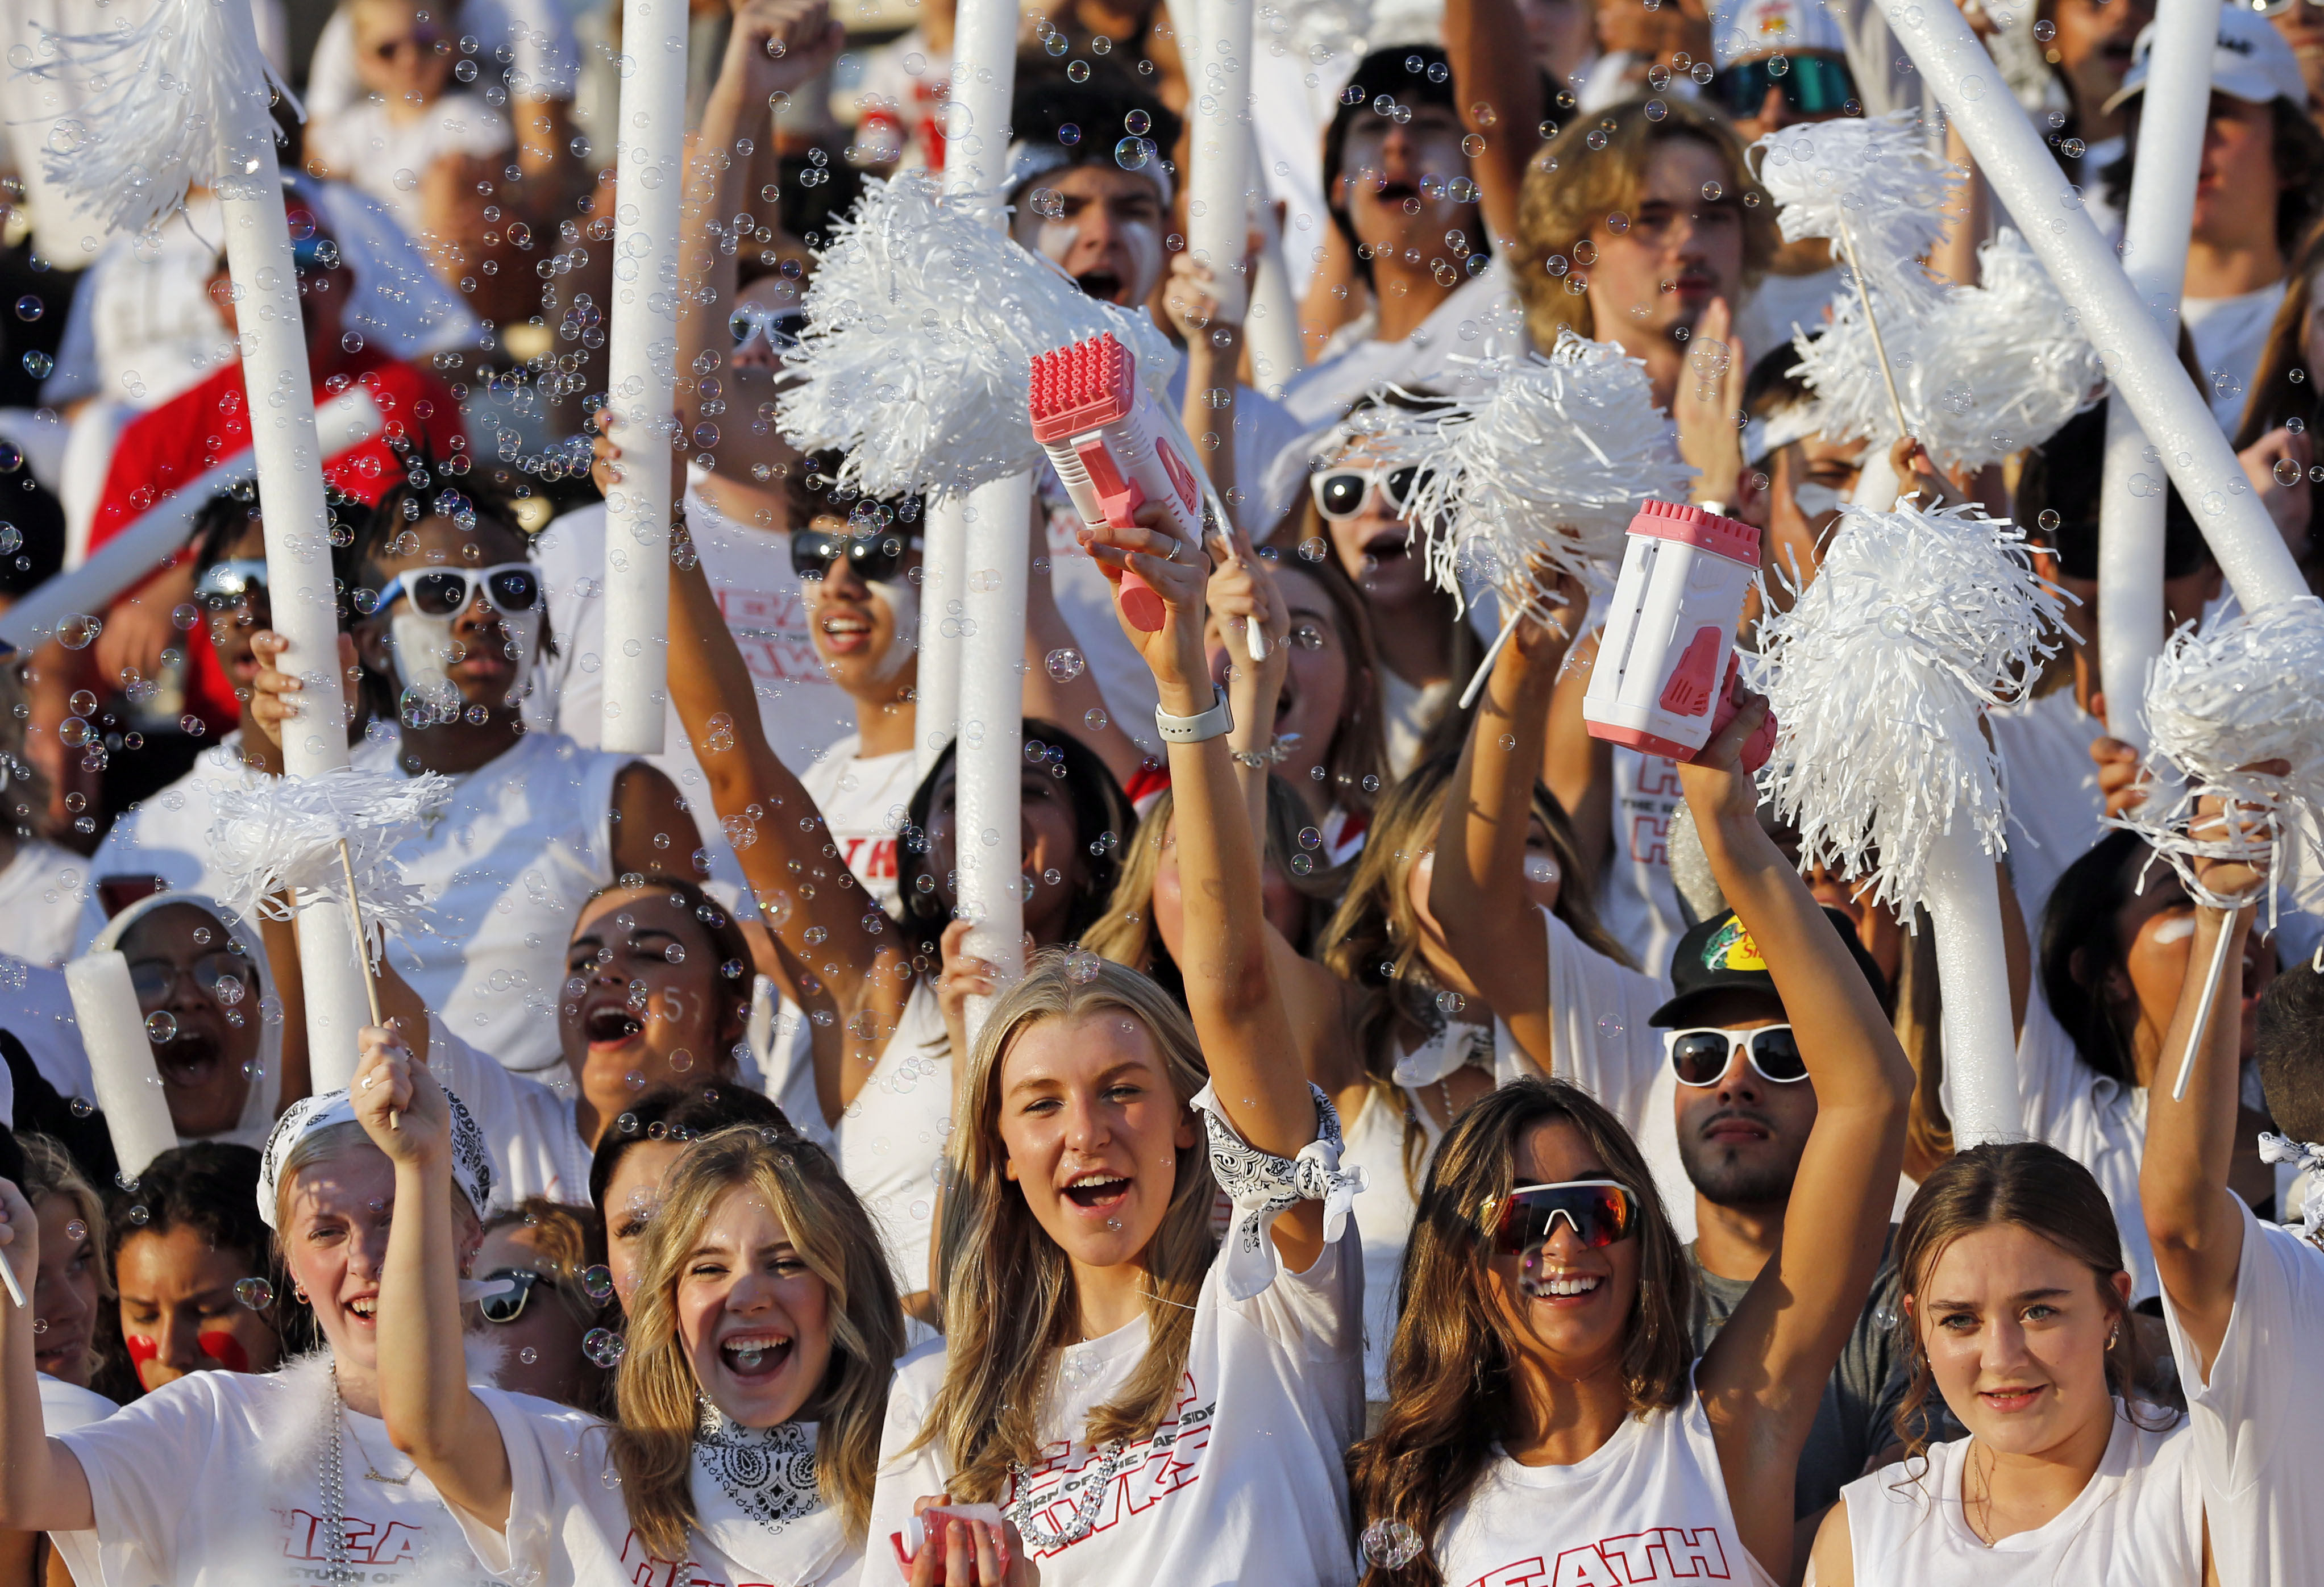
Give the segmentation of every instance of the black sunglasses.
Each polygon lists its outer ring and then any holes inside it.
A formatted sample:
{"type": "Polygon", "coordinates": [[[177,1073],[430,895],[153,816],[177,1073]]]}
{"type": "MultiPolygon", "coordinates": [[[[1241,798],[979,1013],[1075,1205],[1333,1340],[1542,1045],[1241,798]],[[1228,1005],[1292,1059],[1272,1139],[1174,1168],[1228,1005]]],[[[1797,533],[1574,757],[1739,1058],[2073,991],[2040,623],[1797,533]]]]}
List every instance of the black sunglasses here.
{"type": "Polygon", "coordinates": [[[265,601],[269,584],[267,565],[263,558],[234,558],[215,563],[203,572],[193,589],[196,601],[204,610],[216,615],[237,611],[252,600],[265,601]]]}
{"type": "Polygon", "coordinates": [[[1729,115],[1741,120],[1758,115],[1770,88],[1779,88],[1789,108],[1801,115],[1823,115],[1842,112],[1856,97],[1856,88],[1845,64],[1822,56],[1806,55],[1796,58],[1769,57],[1740,62],[1715,75],[1711,91],[1729,115]]]}
{"type": "Polygon", "coordinates": [[[1665,1038],[1669,1061],[1679,1083],[1694,1088],[1714,1085],[1727,1070],[1736,1047],[1746,1048],[1751,1067],[1770,1083],[1789,1084],[1806,1079],[1808,1071],[1789,1024],[1780,1024],[1745,1031],[1707,1028],[1669,1031],[1665,1038]]]}
{"type": "Polygon", "coordinates": [[[794,575],[803,579],[818,579],[825,576],[832,564],[844,557],[853,571],[868,583],[892,582],[912,546],[912,538],[899,530],[890,529],[859,534],[835,532],[808,529],[791,532],[790,553],[794,575]]]}
{"type": "Polygon", "coordinates": [[[535,1287],[555,1292],[561,1288],[556,1280],[532,1269],[499,1269],[484,1275],[480,1282],[487,1290],[477,1296],[478,1308],[485,1320],[496,1324],[509,1324],[520,1319],[535,1287]]]}

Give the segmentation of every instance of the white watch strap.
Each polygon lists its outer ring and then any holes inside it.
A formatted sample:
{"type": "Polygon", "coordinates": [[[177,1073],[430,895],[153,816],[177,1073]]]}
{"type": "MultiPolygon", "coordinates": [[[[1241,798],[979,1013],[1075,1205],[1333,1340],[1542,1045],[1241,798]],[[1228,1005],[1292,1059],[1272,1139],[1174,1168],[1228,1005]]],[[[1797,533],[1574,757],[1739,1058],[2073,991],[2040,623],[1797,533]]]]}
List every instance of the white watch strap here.
{"type": "Polygon", "coordinates": [[[1168,714],[1157,705],[1154,714],[1157,732],[1167,743],[1199,743],[1228,734],[1233,726],[1226,689],[1214,684],[1214,703],[1211,708],[1196,715],[1182,716],[1168,714]]]}

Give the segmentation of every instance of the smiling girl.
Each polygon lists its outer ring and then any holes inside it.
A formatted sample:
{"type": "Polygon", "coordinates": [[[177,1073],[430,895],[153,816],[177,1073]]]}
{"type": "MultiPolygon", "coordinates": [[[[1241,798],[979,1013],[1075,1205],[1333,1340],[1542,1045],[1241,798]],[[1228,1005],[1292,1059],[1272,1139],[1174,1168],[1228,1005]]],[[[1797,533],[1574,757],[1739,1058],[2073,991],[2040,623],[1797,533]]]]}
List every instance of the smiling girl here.
{"type": "Polygon", "coordinates": [[[628,1347],[616,1378],[617,1424],[540,1399],[470,1386],[459,1355],[457,1255],[446,1093],[389,1030],[368,1029],[357,1084],[365,1130],[394,1160],[397,1195],[410,1212],[392,1235],[382,1290],[382,1333],[402,1363],[384,1398],[389,1435],[443,1492],[480,1557],[507,1580],[815,1583],[853,1582],[861,1562],[874,1450],[903,1321],[873,1228],[825,1152],[787,1128],[737,1126],[692,1142],[665,1182],[630,1308],[628,1347]]]}

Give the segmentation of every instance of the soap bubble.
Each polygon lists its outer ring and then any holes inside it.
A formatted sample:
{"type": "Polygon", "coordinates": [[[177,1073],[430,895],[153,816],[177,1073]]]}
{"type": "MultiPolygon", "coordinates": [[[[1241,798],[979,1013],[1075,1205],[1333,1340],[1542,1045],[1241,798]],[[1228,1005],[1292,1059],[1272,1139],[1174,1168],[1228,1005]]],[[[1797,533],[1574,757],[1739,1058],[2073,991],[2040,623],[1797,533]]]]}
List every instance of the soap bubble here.
{"type": "Polygon", "coordinates": [[[271,1281],[262,1277],[250,1277],[238,1280],[235,1286],[235,1298],[244,1306],[254,1311],[265,1309],[273,1303],[274,1293],[271,1281]]]}
{"type": "Polygon", "coordinates": [[[1068,79],[1077,84],[1088,81],[1091,69],[1088,62],[1077,60],[1067,65],[1066,73],[1068,79]]]}
{"type": "Polygon", "coordinates": [[[1153,158],[1154,145],[1150,141],[1142,137],[1129,136],[1120,140],[1115,148],[1114,156],[1117,164],[1123,170],[1135,171],[1144,169],[1153,158]]]}
{"type": "Polygon", "coordinates": [[[1093,707],[1084,714],[1084,722],[1086,726],[1093,731],[1102,731],[1109,725],[1110,718],[1102,707],[1093,707]]]}
{"type": "Polygon", "coordinates": [[[2273,468],[2273,475],[2279,484],[2288,487],[2301,484],[2303,471],[2301,465],[2293,458],[2284,457],[2277,460],[2273,468]]]}
{"type": "Polygon", "coordinates": [[[25,352],[21,362],[27,374],[37,379],[45,379],[54,369],[54,360],[47,354],[37,350],[25,352]]]}
{"type": "Polygon", "coordinates": [[[1076,146],[1081,140],[1082,133],[1077,125],[1069,122],[1061,125],[1056,134],[1058,143],[1067,147],[1076,146]]]}
{"type": "Polygon", "coordinates": [[[159,1010],[147,1017],[144,1027],[149,1041],[158,1044],[166,1044],[173,1040],[178,1031],[178,1025],[173,1016],[166,1010],[159,1010]]]}
{"type": "Polygon", "coordinates": [[[1132,109],[1124,117],[1124,129],[1130,134],[1143,136],[1149,132],[1151,125],[1151,116],[1142,109],[1132,109]]]}
{"type": "Polygon", "coordinates": [[[600,1368],[610,1370],[620,1362],[626,1352],[626,1342],[621,1335],[603,1327],[589,1330],[583,1339],[583,1351],[587,1359],[600,1368]]]}
{"type": "MultiPolygon", "coordinates": [[[[601,1263],[585,1268],[579,1278],[584,1292],[590,1299],[602,1302],[611,1297],[613,1291],[613,1281],[608,1268],[601,1263]]],[[[631,1118],[634,1124],[634,1115],[624,1115],[631,1118]]]]}
{"type": "Polygon", "coordinates": [[[1035,188],[1030,196],[1030,207],[1036,215],[1047,219],[1061,219],[1065,211],[1065,202],[1062,195],[1048,188],[1035,188]]]}
{"type": "Polygon", "coordinates": [[[1074,950],[1066,956],[1065,968],[1069,979],[1077,984],[1087,984],[1095,980],[1101,971],[1101,957],[1093,952],[1084,948],[1074,950]]]}
{"type": "Polygon", "coordinates": [[[1724,189],[1720,182],[1713,180],[1702,184],[1702,196],[1706,202],[1715,202],[1722,197],[1724,189]]]}
{"type": "Polygon", "coordinates": [[[1046,667],[1050,678],[1060,683],[1068,682],[1081,676],[1085,669],[1085,660],[1080,652],[1068,647],[1048,652],[1046,660],[1046,667]]]}
{"type": "Polygon", "coordinates": [[[2061,524],[2061,517],[2054,508],[2043,508],[2037,516],[2037,525],[2045,531],[2055,531],[2061,524]]]}
{"type": "Polygon", "coordinates": [[[1439,992],[1434,999],[1435,1006],[1440,1012],[1449,1017],[1459,1015],[1465,1007],[1465,998],[1456,992],[1447,990],[1439,992]]]}
{"type": "Polygon", "coordinates": [[[21,320],[28,322],[35,321],[42,318],[45,306],[42,299],[32,294],[20,297],[15,305],[15,315],[21,320]]]}
{"type": "Polygon", "coordinates": [[[1360,1545],[1362,1555],[1375,1568],[1386,1572],[1400,1571],[1412,1563],[1423,1551],[1423,1542],[1416,1531],[1406,1522],[1394,1519],[1382,1519],[1372,1523],[1362,1532],[1360,1545]]]}
{"type": "Polygon", "coordinates": [[[78,1219],[72,1219],[65,1225],[64,1233],[68,1241],[77,1243],[87,1237],[88,1230],[86,1223],[78,1219]]]}

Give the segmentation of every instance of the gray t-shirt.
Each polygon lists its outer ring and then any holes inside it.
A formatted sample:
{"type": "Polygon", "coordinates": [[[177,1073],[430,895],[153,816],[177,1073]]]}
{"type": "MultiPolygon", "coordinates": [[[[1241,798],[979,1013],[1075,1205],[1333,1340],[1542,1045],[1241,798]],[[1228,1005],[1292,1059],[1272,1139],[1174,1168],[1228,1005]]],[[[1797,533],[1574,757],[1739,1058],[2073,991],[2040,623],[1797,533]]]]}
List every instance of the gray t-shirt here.
{"type": "MultiPolygon", "coordinates": [[[[1885,1250],[1883,1261],[1856,1324],[1826,1385],[1816,1419],[1802,1454],[1795,1483],[1795,1518],[1810,1516],[1836,1501],[1844,1485],[1865,1473],[1870,1459],[1899,1441],[1893,1419],[1908,1385],[1908,1377],[1892,1331],[1898,1296],[1897,1275],[1885,1250]]],[[[1711,1275],[1701,1267],[1692,1242],[1684,1250],[1695,1280],[1692,1333],[1696,1354],[1705,1352],[1749,1288],[1749,1282],[1711,1275]]],[[[1937,1439],[1958,1436],[1941,1398],[1932,1392],[1928,1404],[1937,1439]]]]}

